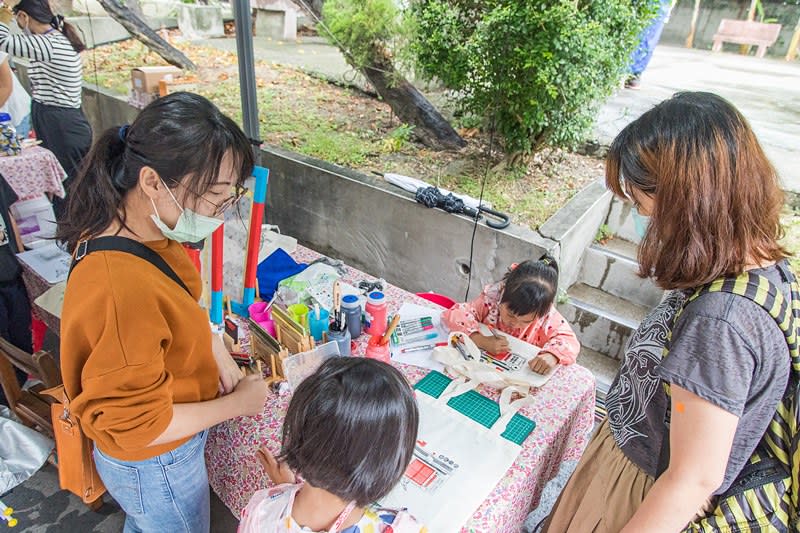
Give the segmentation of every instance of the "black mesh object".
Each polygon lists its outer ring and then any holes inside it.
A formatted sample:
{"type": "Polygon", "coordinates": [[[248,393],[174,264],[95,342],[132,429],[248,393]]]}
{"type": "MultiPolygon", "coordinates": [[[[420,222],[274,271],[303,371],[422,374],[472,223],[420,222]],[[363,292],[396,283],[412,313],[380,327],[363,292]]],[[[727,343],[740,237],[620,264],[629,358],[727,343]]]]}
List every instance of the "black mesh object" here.
{"type": "Polygon", "coordinates": [[[442,194],[438,187],[430,186],[430,187],[418,189],[415,195],[416,201],[430,208],[438,207],[450,213],[465,213],[465,206],[464,201],[456,197],[451,193],[446,196],[442,194]]]}
{"type": "Polygon", "coordinates": [[[439,201],[442,196],[438,188],[432,186],[425,188],[420,188],[416,191],[415,196],[416,201],[430,208],[436,207],[439,201]]]}

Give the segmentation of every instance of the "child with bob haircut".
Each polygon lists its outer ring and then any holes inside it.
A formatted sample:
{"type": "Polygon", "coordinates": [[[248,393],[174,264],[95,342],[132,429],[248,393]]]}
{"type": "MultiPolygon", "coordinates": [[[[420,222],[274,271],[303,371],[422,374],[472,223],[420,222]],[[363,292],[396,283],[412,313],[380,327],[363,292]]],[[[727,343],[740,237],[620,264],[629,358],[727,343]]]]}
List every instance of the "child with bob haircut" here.
{"type": "Polygon", "coordinates": [[[277,459],[264,447],[259,450],[258,458],[270,478],[277,486],[257,491],[243,511],[239,528],[240,533],[338,532],[343,533],[418,533],[427,531],[406,511],[379,508],[374,502],[387,495],[403,476],[412,458],[417,438],[418,412],[413,392],[400,372],[387,364],[366,358],[334,358],[325,362],[316,372],[301,383],[292,397],[283,426],[282,450],[277,459]]]}

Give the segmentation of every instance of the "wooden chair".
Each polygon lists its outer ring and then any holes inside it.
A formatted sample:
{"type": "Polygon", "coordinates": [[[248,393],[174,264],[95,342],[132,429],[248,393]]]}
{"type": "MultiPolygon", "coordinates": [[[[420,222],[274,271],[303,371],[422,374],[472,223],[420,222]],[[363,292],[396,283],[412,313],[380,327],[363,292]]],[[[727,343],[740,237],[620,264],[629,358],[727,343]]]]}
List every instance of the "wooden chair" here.
{"type": "MultiPolygon", "coordinates": [[[[40,394],[43,391],[62,384],[61,374],[51,353],[43,350],[30,354],[14,346],[4,339],[0,338],[0,382],[11,409],[24,424],[55,439],[51,415],[51,405],[57,401],[51,396],[40,394]],[[20,387],[13,367],[18,368],[29,375],[38,378],[41,382],[25,390],[20,387]]],[[[96,512],[103,504],[102,494],[106,492],[104,487],[98,498],[91,502],[84,502],[89,509],[96,512]]],[[[58,464],[52,462],[58,469],[58,464]]]]}
{"type": "Polygon", "coordinates": [[[52,355],[46,351],[40,351],[34,354],[30,354],[14,346],[5,339],[0,338],[0,381],[11,410],[15,413],[24,424],[46,434],[53,439],[53,430],[50,405],[56,400],[39,393],[43,390],[57,386],[62,382],[59,370],[52,355]],[[30,375],[37,377],[41,382],[26,390],[22,390],[18,382],[14,369],[15,367],[30,375]]]}

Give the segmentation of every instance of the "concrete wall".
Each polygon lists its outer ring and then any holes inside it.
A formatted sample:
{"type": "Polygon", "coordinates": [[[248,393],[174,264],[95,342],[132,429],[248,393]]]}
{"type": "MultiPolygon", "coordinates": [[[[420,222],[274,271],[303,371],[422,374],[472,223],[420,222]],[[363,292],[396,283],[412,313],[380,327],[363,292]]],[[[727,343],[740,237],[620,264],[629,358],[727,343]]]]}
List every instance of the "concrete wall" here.
{"type": "Polygon", "coordinates": [[[221,7],[217,5],[186,4],[182,3],[178,7],[178,25],[184,38],[192,40],[220,37],[224,37],[224,31],[223,12],[221,7]]]}
{"type": "Polygon", "coordinates": [[[95,138],[108,127],[119,126],[131,123],[137,115],[139,110],[129,105],[126,101],[119,98],[119,96],[94,85],[84,84],[83,97],[83,110],[92,127],[95,138]]]}
{"type": "MultiPolygon", "coordinates": [[[[280,226],[284,233],[294,236],[303,244],[412,291],[437,291],[458,300],[464,299],[469,272],[470,239],[473,228],[473,220],[424,207],[414,201],[411,195],[372,176],[274,147],[267,147],[261,150],[260,164],[271,169],[265,221],[280,226]]],[[[578,277],[584,248],[594,239],[598,227],[608,212],[610,195],[598,181],[581,192],[538,231],[512,224],[504,230],[490,229],[482,222],[478,224],[475,238],[470,297],[477,295],[483,285],[502,278],[511,263],[537,258],[548,251],[560,261],[561,286],[567,288],[578,277]]],[[[107,127],[131,122],[137,113],[125,101],[88,85],[84,85],[84,109],[96,133],[107,127]]]]}
{"type": "MultiPolygon", "coordinates": [[[[713,39],[720,22],[724,18],[735,19],[746,19],[750,3],[749,0],[703,0],[697,24],[694,47],[700,49],[711,49],[713,39]]],[[[768,49],[767,54],[771,56],[785,56],[795,27],[800,16],[800,5],[791,5],[770,1],[764,3],[766,19],[775,19],[783,26],[780,36],[774,45],[768,49]]],[[[660,41],[666,44],[683,45],[689,32],[694,3],[690,1],[679,1],[673,10],[670,20],[665,27],[660,41]]],[[[725,44],[725,50],[733,51],[738,50],[738,45],[725,44]]]]}
{"type": "MultiPolygon", "coordinates": [[[[262,151],[262,164],[271,169],[266,218],[311,248],[338,258],[369,273],[413,291],[436,291],[458,299],[464,298],[467,282],[472,221],[466,218],[427,208],[415,202],[410,195],[369,176],[270,146],[262,151]]],[[[479,223],[475,238],[471,295],[476,295],[483,285],[501,278],[511,263],[530,258],[537,259],[544,251],[557,249],[557,244],[528,229],[513,225],[500,232],[479,223]]]]}
{"type": "MultiPolygon", "coordinates": [[[[129,39],[131,36],[127,30],[111,17],[106,16],[74,16],[68,17],[68,22],[75,25],[79,30],[79,32],[88,48],[129,39]]],[[[150,27],[155,30],[165,27],[169,28],[173,27],[177,27],[177,19],[173,16],[168,17],[146,17],[145,19],[150,27]]]]}
{"type": "Polygon", "coordinates": [[[585,250],[594,241],[599,227],[606,219],[613,195],[605,186],[602,181],[598,179],[580,192],[565,206],[544,223],[537,231],[544,237],[559,243],[558,257],[560,268],[560,276],[559,283],[563,289],[569,287],[578,280],[585,250]]]}

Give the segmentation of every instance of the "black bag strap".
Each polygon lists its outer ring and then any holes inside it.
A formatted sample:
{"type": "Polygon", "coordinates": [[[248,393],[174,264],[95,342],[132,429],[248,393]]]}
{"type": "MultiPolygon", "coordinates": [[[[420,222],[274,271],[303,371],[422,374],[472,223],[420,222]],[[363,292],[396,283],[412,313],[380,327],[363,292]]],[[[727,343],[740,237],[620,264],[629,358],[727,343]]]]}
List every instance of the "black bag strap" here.
{"type": "Polygon", "coordinates": [[[79,241],[74,258],[70,268],[70,274],[83,258],[90,253],[101,251],[118,251],[130,254],[150,263],[175,282],[187,292],[191,295],[190,291],[183,281],[169,265],[159,254],[140,242],[128,238],[116,236],[105,236],[87,240],[79,241]]]}
{"type": "MultiPolygon", "coordinates": [[[[791,358],[790,384],[800,382],[800,351],[798,347],[798,331],[800,331],[800,292],[797,280],[793,273],[778,262],[777,267],[783,281],[791,284],[791,298],[785,298],[781,290],[766,277],[750,272],[745,272],[736,277],[720,278],[696,290],[686,301],[674,318],[675,325],[686,306],[704,294],[717,292],[733,294],[748,299],[760,307],[770,315],[785,335],[791,358]]],[[[657,473],[659,477],[669,465],[669,425],[661,445],[657,473]]],[[[778,405],[776,417],[781,421],[775,427],[784,427],[787,422],[798,416],[785,406],[785,396],[778,405]]],[[[787,469],[792,470],[792,460],[797,461],[795,454],[796,450],[783,450],[787,460],[781,462],[787,469]]],[[[771,424],[765,433],[771,437],[773,443],[777,443],[781,440],[770,433],[771,424]]],[[[670,407],[668,403],[665,421],[667,425],[671,417],[670,407]]],[[[664,381],[663,386],[669,398],[670,393],[669,384],[664,381]]],[[[789,440],[798,439],[796,430],[788,436],[789,440]]],[[[662,358],[669,354],[669,344],[666,344],[662,358]]],[[[755,451],[762,447],[763,439],[755,451]]],[[[671,339],[671,330],[668,337],[668,343],[671,339]]]]}

